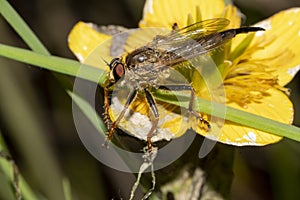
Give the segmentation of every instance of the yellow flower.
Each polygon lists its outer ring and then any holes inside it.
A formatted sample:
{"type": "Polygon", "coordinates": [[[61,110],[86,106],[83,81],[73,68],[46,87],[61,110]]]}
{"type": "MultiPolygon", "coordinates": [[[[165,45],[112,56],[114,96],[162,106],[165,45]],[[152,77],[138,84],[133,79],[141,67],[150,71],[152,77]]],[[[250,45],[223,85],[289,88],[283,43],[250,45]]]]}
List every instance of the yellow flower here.
{"type": "MultiPolygon", "coordinates": [[[[291,124],[293,120],[293,106],[287,95],[288,91],[284,87],[294,76],[300,68],[300,53],[297,49],[300,45],[300,8],[293,8],[279,13],[255,25],[266,28],[265,32],[239,35],[222,49],[222,62],[217,65],[223,78],[226,97],[226,105],[232,107],[285,123],[291,124]]],[[[239,28],[241,21],[241,15],[235,6],[230,4],[226,5],[223,0],[147,0],[144,9],[144,15],[139,24],[140,28],[153,27],[163,27],[170,30],[174,22],[181,28],[199,21],[215,18],[226,18],[230,20],[230,24],[225,28],[239,28]]],[[[92,24],[79,22],[73,29],[69,37],[69,46],[80,61],[93,66],[107,69],[106,64],[92,55],[96,54],[108,61],[114,57],[109,52],[110,41],[98,48],[103,41],[112,37],[105,34],[97,32],[92,24]]],[[[196,132],[202,135],[221,142],[238,146],[247,145],[265,145],[279,141],[281,137],[243,126],[226,120],[218,135],[213,135],[213,132],[205,132],[200,126],[192,127],[196,132]]],[[[175,112],[176,106],[157,101],[157,105],[160,116],[160,120],[157,131],[157,135],[153,137],[153,141],[178,137],[185,133],[190,126],[185,123],[185,117],[175,112]]],[[[138,138],[145,140],[151,121],[148,104],[143,96],[139,96],[130,107],[134,114],[129,118],[123,118],[119,124],[121,128],[138,138]]],[[[144,41],[151,41],[153,34],[148,35],[143,32],[134,34],[127,39],[127,45],[134,49],[144,41]]],[[[199,83],[199,77],[191,75],[191,84],[195,88],[196,94],[199,98],[209,99],[209,91],[199,83]]],[[[112,100],[112,107],[110,111],[111,119],[115,120],[122,107],[117,100],[112,100]]],[[[210,118],[210,116],[203,115],[204,118],[210,118]]],[[[125,50],[130,52],[130,47],[125,50]]]]}

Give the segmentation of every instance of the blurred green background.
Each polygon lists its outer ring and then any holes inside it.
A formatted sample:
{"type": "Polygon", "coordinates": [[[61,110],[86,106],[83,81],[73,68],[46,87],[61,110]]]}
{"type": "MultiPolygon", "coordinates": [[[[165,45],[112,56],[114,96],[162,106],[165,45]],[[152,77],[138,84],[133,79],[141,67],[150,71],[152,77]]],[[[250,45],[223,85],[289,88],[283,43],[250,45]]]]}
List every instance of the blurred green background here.
{"type": "MultiPolygon", "coordinates": [[[[71,186],[73,199],[120,199],[129,195],[130,189],[135,179],[134,175],[117,171],[103,165],[91,156],[83,146],[76,132],[73,122],[71,100],[59,83],[49,71],[0,58],[1,69],[0,74],[0,126],[3,137],[18,165],[22,174],[35,191],[48,199],[63,200],[62,179],[63,175],[69,179],[71,186]]],[[[21,15],[53,55],[75,59],[67,45],[67,36],[73,25],[80,20],[101,25],[113,24],[128,27],[137,27],[138,22],[142,15],[143,0],[92,0],[82,1],[60,0],[36,0],[16,1],[9,1],[21,15]]],[[[282,142],[264,147],[248,147],[236,148],[236,156],[234,166],[234,180],[232,188],[232,199],[260,200],[265,199],[300,199],[300,147],[299,143],[284,138],[282,142]]],[[[245,24],[251,24],[270,16],[280,10],[300,5],[299,0],[258,0],[254,1],[238,0],[236,4],[247,17],[245,24]]],[[[0,43],[27,48],[22,41],[2,18],[0,18],[0,43]]],[[[295,125],[300,126],[300,74],[287,86],[292,89],[291,98],[295,107],[295,125]]],[[[14,199],[6,179],[0,169],[0,199],[14,199]]]]}

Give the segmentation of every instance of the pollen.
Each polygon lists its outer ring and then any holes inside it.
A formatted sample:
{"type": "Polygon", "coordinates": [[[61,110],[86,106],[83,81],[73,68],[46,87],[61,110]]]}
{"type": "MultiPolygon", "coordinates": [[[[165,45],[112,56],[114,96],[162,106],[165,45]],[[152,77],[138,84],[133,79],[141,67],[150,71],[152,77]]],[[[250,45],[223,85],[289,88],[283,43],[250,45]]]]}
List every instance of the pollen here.
{"type": "Polygon", "coordinates": [[[266,71],[264,67],[258,64],[253,63],[253,64],[248,63],[246,64],[242,63],[237,66],[229,73],[224,82],[225,87],[227,92],[227,98],[230,102],[234,102],[243,107],[247,107],[247,104],[254,102],[260,102],[263,97],[268,95],[267,89],[278,86],[278,81],[277,77],[266,71]]]}

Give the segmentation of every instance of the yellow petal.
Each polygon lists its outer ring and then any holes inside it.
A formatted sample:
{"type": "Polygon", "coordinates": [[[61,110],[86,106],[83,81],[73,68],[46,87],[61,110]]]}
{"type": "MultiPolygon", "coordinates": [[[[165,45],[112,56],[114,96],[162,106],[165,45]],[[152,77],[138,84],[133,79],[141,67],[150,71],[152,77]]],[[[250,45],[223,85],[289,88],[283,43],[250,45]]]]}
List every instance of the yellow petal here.
{"type": "Polygon", "coordinates": [[[241,15],[242,15],[236,7],[230,4],[228,4],[225,9],[225,13],[224,18],[231,20],[230,21],[230,23],[228,27],[226,28],[239,28],[241,24],[241,15]]]}
{"type": "Polygon", "coordinates": [[[160,35],[165,35],[171,32],[169,31],[171,30],[164,28],[143,28],[141,29],[131,30],[127,39],[126,42],[125,48],[126,52],[130,52],[134,50],[143,46],[147,45],[147,43],[152,42],[155,36],[160,35]]]}
{"type": "Polygon", "coordinates": [[[251,59],[260,61],[262,65],[269,66],[272,74],[278,76],[279,81],[279,85],[283,86],[290,82],[294,76],[300,68],[300,53],[299,49],[300,45],[300,8],[293,8],[288,10],[282,11],[267,19],[257,24],[258,25],[263,27],[267,30],[264,32],[258,32],[252,43],[254,47],[255,46],[259,46],[264,49],[258,49],[251,55],[251,59]],[[266,46],[258,45],[262,43],[266,44],[266,46]]]}
{"type": "Polygon", "coordinates": [[[147,0],[144,7],[144,11],[143,18],[138,25],[141,27],[162,27],[171,28],[174,23],[177,23],[179,27],[185,27],[190,18],[195,22],[199,20],[201,14],[201,20],[221,17],[224,13],[225,4],[223,0],[209,0],[211,1],[203,0],[196,0],[198,1],[192,0],[147,0]]]}
{"type": "MultiPolygon", "coordinates": [[[[263,102],[259,103],[254,103],[248,104],[248,108],[242,108],[238,105],[234,103],[226,104],[228,106],[258,115],[275,120],[288,124],[291,124],[293,119],[293,106],[288,97],[283,93],[275,89],[269,89],[268,92],[270,96],[264,97],[263,102]]],[[[242,126],[238,124],[226,121],[224,126],[223,126],[219,135],[218,136],[218,141],[224,143],[238,146],[251,145],[259,145],[257,146],[265,145],[277,142],[282,139],[282,137],[263,132],[258,130],[242,126]]],[[[209,138],[210,133],[204,134],[201,134],[209,138]]]]}
{"type": "MultiPolygon", "coordinates": [[[[86,60],[90,54],[96,50],[98,46],[112,37],[104,34],[102,34],[95,30],[95,26],[94,25],[90,23],[78,22],[73,28],[70,33],[68,39],[68,41],[69,47],[74,54],[79,60],[80,62],[91,65],[97,67],[103,68],[106,65],[103,65],[103,61],[101,60],[100,60],[90,61],[94,59],[89,58],[89,62],[86,60]]],[[[101,47],[101,51],[99,55],[109,55],[109,44],[107,44],[101,47]]]]}

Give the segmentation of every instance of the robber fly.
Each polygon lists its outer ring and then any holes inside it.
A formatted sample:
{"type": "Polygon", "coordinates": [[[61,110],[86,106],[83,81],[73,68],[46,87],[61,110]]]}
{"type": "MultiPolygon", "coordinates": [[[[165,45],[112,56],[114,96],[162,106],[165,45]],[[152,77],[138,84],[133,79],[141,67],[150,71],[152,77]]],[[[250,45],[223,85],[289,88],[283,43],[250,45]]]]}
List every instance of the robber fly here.
{"type": "Polygon", "coordinates": [[[178,29],[175,23],[173,29],[169,34],[155,36],[152,41],[147,44],[136,49],[129,53],[125,56],[112,59],[109,64],[110,72],[105,89],[105,98],[104,103],[105,111],[104,115],[106,120],[109,131],[107,137],[107,143],[111,138],[115,130],[129,107],[139,93],[144,94],[154,118],[152,121],[152,126],[147,135],[148,150],[151,151],[152,145],[151,139],[158,125],[159,119],[159,114],[154,97],[150,92],[152,88],[165,90],[190,91],[190,99],[188,108],[188,112],[192,115],[196,116],[203,125],[209,130],[210,126],[209,122],[204,119],[197,112],[193,111],[193,107],[195,95],[194,90],[190,84],[171,84],[165,85],[164,80],[170,76],[170,69],[187,60],[203,55],[207,54],[229,41],[238,34],[265,30],[259,27],[246,27],[223,30],[229,24],[229,20],[222,18],[216,18],[198,22],[183,28],[178,29]],[[123,109],[115,121],[111,123],[108,122],[109,116],[109,90],[118,82],[131,88],[131,90],[126,101],[123,109]]]}

